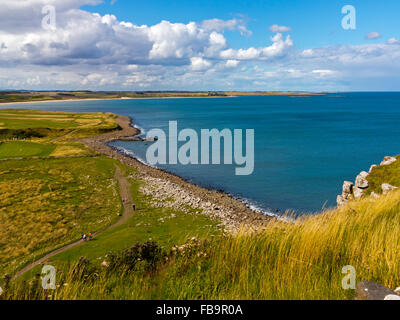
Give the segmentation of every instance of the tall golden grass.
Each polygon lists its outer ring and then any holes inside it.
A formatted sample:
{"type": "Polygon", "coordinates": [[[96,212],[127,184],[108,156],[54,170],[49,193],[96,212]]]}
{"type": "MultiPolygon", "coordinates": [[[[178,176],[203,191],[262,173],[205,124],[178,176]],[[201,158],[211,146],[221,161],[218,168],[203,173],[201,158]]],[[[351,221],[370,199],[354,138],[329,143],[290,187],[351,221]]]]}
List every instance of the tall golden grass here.
{"type": "Polygon", "coordinates": [[[290,222],[275,220],[270,223],[266,229],[257,233],[250,233],[245,230],[234,236],[228,236],[215,240],[198,254],[168,260],[159,265],[157,271],[149,273],[138,270],[134,272],[121,271],[111,273],[99,267],[100,261],[93,263],[94,272],[84,271],[79,280],[72,276],[72,268],[65,268],[58,287],[54,292],[36,290],[32,295],[23,283],[15,284],[13,289],[8,290],[5,297],[13,299],[265,299],[354,299],[354,290],[346,290],[342,287],[343,267],[349,264],[355,268],[357,281],[366,280],[375,281],[393,289],[400,285],[400,191],[376,199],[368,198],[358,201],[350,202],[347,206],[312,216],[303,217],[290,222]]]}

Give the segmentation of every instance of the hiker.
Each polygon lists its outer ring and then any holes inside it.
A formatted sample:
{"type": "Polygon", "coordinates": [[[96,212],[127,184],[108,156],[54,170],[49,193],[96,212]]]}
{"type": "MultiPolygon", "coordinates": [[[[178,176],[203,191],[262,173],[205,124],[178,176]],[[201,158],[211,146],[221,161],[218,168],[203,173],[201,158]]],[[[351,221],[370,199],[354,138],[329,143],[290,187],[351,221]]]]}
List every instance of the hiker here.
{"type": "Polygon", "coordinates": [[[83,234],[82,237],[83,241],[86,241],[87,237],[86,234],[83,234]]]}
{"type": "Polygon", "coordinates": [[[89,240],[92,240],[92,235],[93,234],[89,233],[89,240]]]}
{"type": "Polygon", "coordinates": [[[136,211],[136,207],[135,204],[132,204],[132,207],[133,211],[136,211]]]}

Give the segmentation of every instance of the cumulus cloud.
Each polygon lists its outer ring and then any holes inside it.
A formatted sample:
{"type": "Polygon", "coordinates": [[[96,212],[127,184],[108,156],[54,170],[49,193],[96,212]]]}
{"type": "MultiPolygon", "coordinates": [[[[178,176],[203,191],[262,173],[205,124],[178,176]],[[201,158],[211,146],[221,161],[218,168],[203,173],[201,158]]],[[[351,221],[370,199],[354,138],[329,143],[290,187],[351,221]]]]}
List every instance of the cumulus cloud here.
{"type": "Polygon", "coordinates": [[[248,35],[248,36],[252,35],[252,31],[248,30],[243,19],[234,19],[228,20],[214,19],[210,19],[208,20],[204,20],[201,24],[202,28],[206,30],[214,30],[219,32],[223,32],[225,30],[229,30],[231,31],[238,30],[240,31],[242,35],[248,35]]]}
{"type": "Polygon", "coordinates": [[[381,34],[378,32],[371,32],[369,33],[364,37],[368,40],[372,40],[381,38],[381,34]]]}
{"type": "Polygon", "coordinates": [[[286,26],[282,26],[275,24],[271,26],[270,25],[269,30],[273,32],[277,32],[282,33],[289,32],[291,31],[291,27],[286,26]]]}
{"type": "Polygon", "coordinates": [[[387,43],[390,44],[400,44],[400,40],[399,40],[395,38],[392,38],[388,39],[387,43]]]}
{"type": "Polygon", "coordinates": [[[240,18],[227,20],[213,19],[198,22],[180,23],[162,21],[154,25],[138,25],[128,21],[120,21],[116,16],[96,14],[79,9],[83,5],[96,5],[101,0],[2,0],[2,7],[6,9],[0,11],[0,89],[76,89],[109,90],[136,90],[142,88],[153,88],[169,90],[218,90],[239,89],[248,90],[265,89],[266,82],[269,90],[333,90],[360,89],[357,85],[367,82],[379,86],[385,77],[395,84],[400,84],[400,40],[391,37],[386,43],[371,43],[356,46],[346,45],[296,50],[292,38],[282,33],[290,31],[291,27],[275,25],[269,28],[275,33],[262,47],[231,48],[224,32],[228,31],[251,35],[244,20],[240,18]],[[48,4],[56,6],[57,27],[54,31],[43,29],[41,7],[48,4]]]}
{"type": "Polygon", "coordinates": [[[221,52],[221,57],[225,59],[248,60],[269,60],[283,55],[288,52],[293,45],[293,41],[291,39],[289,35],[284,39],[281,33],[277,33],[276,35],[271,38],[273,44],[267,47],[257,48],[252,47],[247,49],[242,49],[236,50],[232,49],[228,49],[221,52]]]}
{"type": "Polygon", "coordinates": [[[204,58],[198,57],[192,57],[191,60],[191,69],[195,71],[199,71],[207,69],[211,66],[211,63],[209,61],[202,59],[204,58]]]}

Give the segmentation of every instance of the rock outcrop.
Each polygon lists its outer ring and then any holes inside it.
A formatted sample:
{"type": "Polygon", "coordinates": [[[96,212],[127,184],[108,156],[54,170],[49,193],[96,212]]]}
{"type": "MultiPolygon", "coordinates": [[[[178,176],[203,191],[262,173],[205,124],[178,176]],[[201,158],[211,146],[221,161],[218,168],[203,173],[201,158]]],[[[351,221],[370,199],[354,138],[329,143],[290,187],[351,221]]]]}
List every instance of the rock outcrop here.
{"type": "Polygon", "coordinates": [[[397,159],[395,157],[387,156],[383,158],[385,159],[382,161],[380,165],[382,166],[389,165],[397,161],[397,159]]]}
{"type": "Polygon", "coordinates": [[[354,185],[352,182],[346,181],[345,181],[342,188],[342,194],[337,196],[337,202],[338,206],[342,206],[346,204],[349,200],[353,199],[353,191],[354,185]]]}
{"type": "Polygon", "coordinates": [[[369,174],[367,172],[363,171],[356,177],[355,184],[356,188],[365,189],[369,187],[369,184],[366,178],[367,178],[369,174]]]}
{"type": "Polygon", "coordinates": [[[388,288],[384,286],[374,282],[362,281],[357,284],[356,295],[356,300],[400,300],[400,295],[388,288]]]}
{"type": "MultiPolygon", "coordinates": [[[[369,183],[367,178],[374,168],[379,167],[375,164],[370,167],[369,172],[363,171],[357,176],[354,183],[347,181],[344,182],[343,187],[342,194],[337,196],[337,206],[340,207],[348,203],[349,200],[356,199],[360,199],[366,194],[369,187],[369,183]]],[[[397,161],[396,157],[386,156],[380,165],[383,166],[389,165],[397,161]]],[[[382,187],[383,194],[386,194],[393,190],[398,189],[398,188],[389,184],[383,184],[382,187]]],[[[379,198],[381,196],[372,191],[371,196],[375,198],[379,198]]]]}
{"type": "Polygon", "coordinates": [[[393,186],[389,184],[385,183],[386,184],[382,184],[382,190],[383,194],[388,194],[390,191],[398,189],[398,187],[393,186]]]}

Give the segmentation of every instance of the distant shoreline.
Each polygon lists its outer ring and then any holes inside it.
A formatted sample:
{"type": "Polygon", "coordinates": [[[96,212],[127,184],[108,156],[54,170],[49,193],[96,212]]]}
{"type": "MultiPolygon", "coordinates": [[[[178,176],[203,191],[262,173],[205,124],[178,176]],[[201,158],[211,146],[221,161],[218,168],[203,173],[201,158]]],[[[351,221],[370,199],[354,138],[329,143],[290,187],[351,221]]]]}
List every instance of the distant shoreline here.
{"type": "Polygon", "coordinates": [[[129,97],[107,98],[92,98],[52,99],[36,100],[28,101],[2,102],[0,99],[0,105],[16,105],[21,104],[44,103],[49,103],[53,102],[55,103],[77,101],[77,102],[90,101],[96,101],[119,100],[138,100],[161,99],[186,99],[209,98],[232,98],[243,97],[266,96],[304,96],[319,95],[323,93],[301,92],[250,92],[246,93],[233,91],[234,92],[229,92],[225,95],[213,95],[205,96],[207,95],[179,96],[162,96],[134,97],[129,97]]]}
{"type": "Polygon", "coordinates": [[[95,99],[97,98],[79,99],[74,99],[52,100],[48,100],[30,101],[8,102],[0,102],[0,106],[5,105],[25,104],[40,103],[49,103],[54,102],[58,103],[63,102],[72,102],[77,101],[75,102],[92,101],[98,101],[119,100],[138,100],[159,99],[178,99],[199,98],[231,98],[236,96],[211,97],[213,96],[208,97],[194,96],[192,97],[159,97],[137,98],[126,97],[118,98],[101,98],[95,99]]]}

